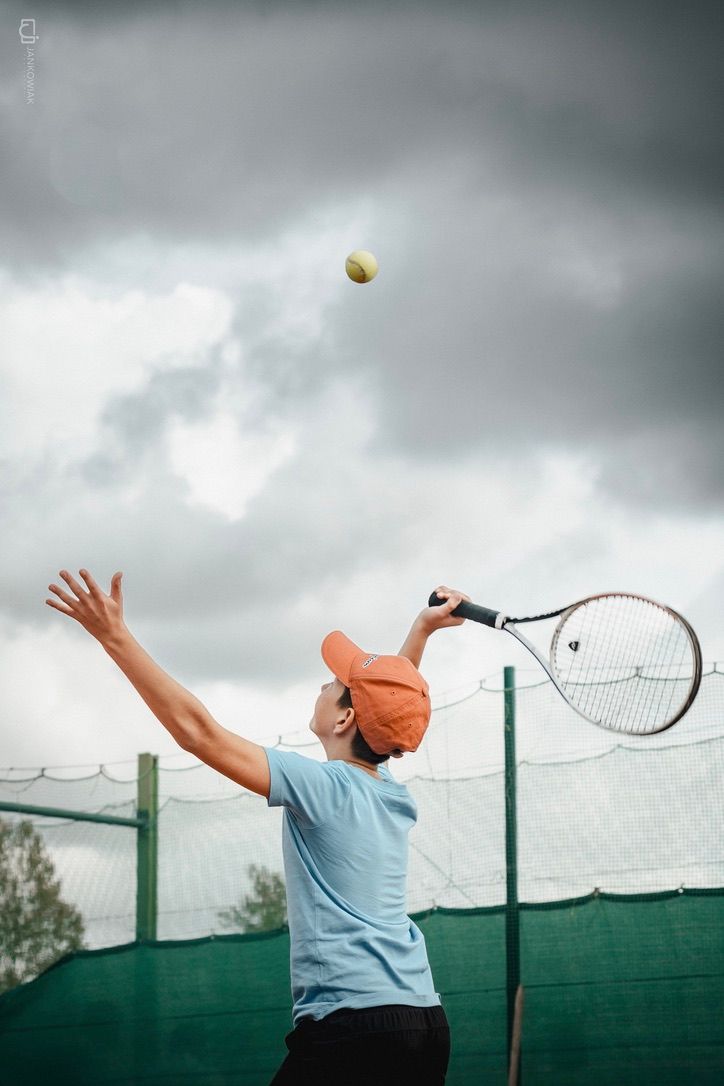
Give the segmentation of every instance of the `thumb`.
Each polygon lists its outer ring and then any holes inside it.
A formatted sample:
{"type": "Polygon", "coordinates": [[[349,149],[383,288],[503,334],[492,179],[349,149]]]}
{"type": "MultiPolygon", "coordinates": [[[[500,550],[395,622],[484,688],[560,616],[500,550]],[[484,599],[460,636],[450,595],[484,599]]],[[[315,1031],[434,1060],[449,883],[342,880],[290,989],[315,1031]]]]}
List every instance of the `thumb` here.
{"type": "Polygon", "coordinates": [[[462,598],[459,594],[453,593],[448,598],[443,606],[443,610],[449,614],[462,602],[462,598]]]}
{"type": "Polygon", "coordinates": [[[111,597],[118,600],[121,596],[121,579],[123,575],[122,572],[117,572],[113,576],[111,584],[111,597]]]}

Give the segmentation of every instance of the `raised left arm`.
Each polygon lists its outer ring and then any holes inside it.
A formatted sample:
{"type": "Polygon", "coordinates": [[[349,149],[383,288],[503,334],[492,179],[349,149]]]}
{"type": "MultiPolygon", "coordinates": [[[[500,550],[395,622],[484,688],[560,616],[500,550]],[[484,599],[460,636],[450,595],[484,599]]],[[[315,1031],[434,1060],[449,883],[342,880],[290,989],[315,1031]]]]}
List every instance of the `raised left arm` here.
{"type": "Polygon", "coordinates": [[[47,604],[77,620],[99,642],[136,689],[156,717],[183,749],[194,754],[207,764],[246,787],[267,797],[269,793],[269,768],[264,748],[224,729],[211,715],[201,701],[160,667],[135,639],[123,621],[123,602],[120,583],[122,574],[117,572],[112,579],[110,595],[105,595],[85,569],[80,574],[88,586],[87,592],[65,570],[59,573],[76,595],[71,596],[52,583],[49,587],[65,605],[46,599],[47,604]]]}

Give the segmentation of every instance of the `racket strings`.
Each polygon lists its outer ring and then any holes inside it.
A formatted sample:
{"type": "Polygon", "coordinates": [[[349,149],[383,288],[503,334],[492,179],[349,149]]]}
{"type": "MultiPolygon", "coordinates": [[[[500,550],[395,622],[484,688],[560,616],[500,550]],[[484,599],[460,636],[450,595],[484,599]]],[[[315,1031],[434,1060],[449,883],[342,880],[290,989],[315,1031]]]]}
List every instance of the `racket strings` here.
{"type": "MultiPolygon", "coordinates": [[[[626,642],[621,653],[622,659],[634,669],[631,686],[627,692],[626,714],[636,732],[647,729],[651,724],[662,719],[661,713],[656,711],[656,690],[664,692],[667,688],[660,682],[652,689],[642,677],[642,670],[644,666],[653,671],[655,680],[657,670],[667,665],[670,657],[666,651],[657,652],[652,644],[648,644],[644,641],[651,629],[644,626],[644,619],[651,616],[643,616],[637,607],[636,621],[627,624],[627,633],[626,642]],[[646,643],[650,658],[641,663],[647,653],[641,647],[646,643]]],[[[610,719],[614,713],[620,713],[624,706],[617,704],[614,698],[606,698],[601,708],[604,718],[610,719]]],[[[677,623],[670,621],[667,628],[667,645],[671,638],[671,634],[677,632],[677,623]]],[[[668,686],[670,703],[673,692],[672,687],[668,686]]]]}
{"type": "Polygon", "coordinates": [[[677,621],[662,609],[656,609],[647,615],[638,609],[637,621],[631,624],[624,659],[634,670],[634,676],[628,689],[626,703],[616,704],[608,698],[601,709],[610,719],[615,712],[618,719],[624,717],[631,722],[629,728],[638,733],[645,733],[668,719],[671,713],[676,692],[675,685],[668,680],[672,676],[679,676],[684,657],[681,651],[676,652],[677,644],[686,651],[686,639],[677,621]]]}
{"type": "MultiPolygon", "coordinates": [[[[636,732],[645,733],[660,726],[673,717],[687,686],[681,681],[682,670],[689,652],[689,640],[686,633],[677,621],[662,610],[658,617],[666,624],[665,636],[657,626],[653,640],[649,645],[649,653],[640,655],[640,663],[636,662],[635,678],[626,709],[631,725],[636,732]]],[[[689,675],[693,672],[690,659],[689,675]]]]}
{"type": "MultiPolygon", "coordinates": [[[[672,621],[666,646],[662,646],[661,656],[664,662],[668,659],[674,659],[674,653],[678,643],[680,651],[676,665],[679,671],[684,663],[687,646],[688,638],[680,636],[679,624],[672,621]]],[[[655,707],[652,702],[652,710],[655,714],[655,719],[667,719],[673,707],[674,684],[663,680],[658,683],[659,697],[655,707]],[[669,693],[668,703],[664,704],[664,697],[668,687],[669,693]]],[[[663,663],[660,658],[659,663],[663,663]]]]}
{"type": "Polygon", "coordinates": [[[635,681],[638,675],[638,665],[633,662],[632,651],[640,635],[635,623],[626,626],[625,631],[619,630],[615,618],[610,615],[603,631],[605,636],[601,638],[602,643],[600,652],[608,654],[611,650],[613,644],[617,645],[618,655],[612,659],[617,668],[633,668],[633,691],[630,686],[631,678],[627,679],[627,685],[614,688],[610,686],[602,691],[600,697],[591,701],[591,710],[604,719],[612,719],[613,714],[621,707],[625,698],[628,702],[627,707],[633,720],[638,720],[634,706],[629,703],[635,696],[638,685],[635,681]]]}
{"type": "Polygon", "coordinates": [[[575,707],[588,718],[616,730],[644,734],[659,730],[674,720],[691,697],[698,670],[694,642],[685,624],[666,608],[641,598],[623,595],[610,595],[585,601],[563,616],[554,636],[551,653],[551,662],[562,689],[575,707]]]}

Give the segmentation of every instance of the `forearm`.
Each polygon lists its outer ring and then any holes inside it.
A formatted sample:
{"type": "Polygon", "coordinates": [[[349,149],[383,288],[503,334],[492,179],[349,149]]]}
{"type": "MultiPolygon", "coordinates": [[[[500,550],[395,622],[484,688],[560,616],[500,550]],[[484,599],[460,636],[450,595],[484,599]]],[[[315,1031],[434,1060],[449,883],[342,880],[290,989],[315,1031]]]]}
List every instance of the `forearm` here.
{"type": "Polygon", "coordinates": [[[397,655],[408,658],[417,669],[419,667],[426,644],[431,632],[419,615],[413,623],[406,639],[399,651],[397,655]]]}
{"type": "Polygon", "coordinates": [[[208,713],[204,705],[189,691],[164,671],[141,646],[125,626],[111,639],[102,642],[104,649],[130,681],[156,717],[182,748],[186,749],[194,743],[203,727],[203,722],[208,713]]]}

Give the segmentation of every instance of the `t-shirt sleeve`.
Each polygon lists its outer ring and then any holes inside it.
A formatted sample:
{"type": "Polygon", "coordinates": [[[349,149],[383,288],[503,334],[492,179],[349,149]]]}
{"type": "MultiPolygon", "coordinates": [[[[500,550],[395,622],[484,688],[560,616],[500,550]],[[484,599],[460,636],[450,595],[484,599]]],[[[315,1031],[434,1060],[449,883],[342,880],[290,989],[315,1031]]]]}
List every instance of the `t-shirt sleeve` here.
{"type": "Polygon", "coordinates": [[[318,826],[334,815],[342,805],[350,790],[349,781],[339,769],[329,762],[323,763],[293,752],[283,752],[273,748],[265,748],[270,770],[270,790],[268,801],[269,807],[282,806],[287,807],[302,825],[309,827],[318,826]]]}

